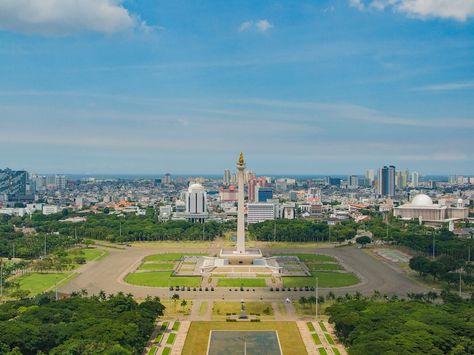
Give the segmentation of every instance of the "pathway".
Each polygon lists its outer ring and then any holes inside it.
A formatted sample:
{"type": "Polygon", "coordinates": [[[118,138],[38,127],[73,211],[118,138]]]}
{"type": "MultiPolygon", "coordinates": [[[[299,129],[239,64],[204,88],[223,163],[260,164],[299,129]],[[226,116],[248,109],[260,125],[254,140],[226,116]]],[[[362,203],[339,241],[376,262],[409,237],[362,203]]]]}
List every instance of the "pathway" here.
{"type": "Polygon", "coordinates": [[[176,337],[171,351],[171,355],[179,355],[181,354],[185,344],[186,336],[188,332],[191,322],[189,321],[182,321],[176,337]]]}
{"type": "Polygon", "coordinates": [[[308,353],[308,355],[317,355],[320,353],[319,352],[316,347],[311,334],[309,330],[305,321],[297,321],[297,326],[298,328],[304,344],[308,353]]]}

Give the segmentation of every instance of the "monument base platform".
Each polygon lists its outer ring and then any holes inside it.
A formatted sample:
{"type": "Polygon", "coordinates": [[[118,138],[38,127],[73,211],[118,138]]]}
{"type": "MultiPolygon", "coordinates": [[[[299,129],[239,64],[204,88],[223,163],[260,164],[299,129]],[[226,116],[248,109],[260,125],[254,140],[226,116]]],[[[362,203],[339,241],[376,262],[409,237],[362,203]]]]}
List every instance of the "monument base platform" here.
{"type": "Polygon", "coordinates": [[[253,265],[255,260],[263,258],[263,255],[259,249],[249,249],[244,251],[246,252],[241,253],[235,250],[226,250],[222,249],[220,252],[219,257],[227,260],[230,265],[253,265]]]}

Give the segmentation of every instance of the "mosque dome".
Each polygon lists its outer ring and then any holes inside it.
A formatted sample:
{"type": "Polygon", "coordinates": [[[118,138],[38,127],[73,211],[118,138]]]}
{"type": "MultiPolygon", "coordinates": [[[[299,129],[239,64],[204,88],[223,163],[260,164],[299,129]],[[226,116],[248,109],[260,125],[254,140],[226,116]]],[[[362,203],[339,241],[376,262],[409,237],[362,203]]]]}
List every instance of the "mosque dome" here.
{"type": "Polygon", "coordinates": [[[431,206],[433,205],[433,201],[432,200],[428,195],[424,194],[419,194],[415,196],[411,202],[411,205],[416,206],[431,206]]]}

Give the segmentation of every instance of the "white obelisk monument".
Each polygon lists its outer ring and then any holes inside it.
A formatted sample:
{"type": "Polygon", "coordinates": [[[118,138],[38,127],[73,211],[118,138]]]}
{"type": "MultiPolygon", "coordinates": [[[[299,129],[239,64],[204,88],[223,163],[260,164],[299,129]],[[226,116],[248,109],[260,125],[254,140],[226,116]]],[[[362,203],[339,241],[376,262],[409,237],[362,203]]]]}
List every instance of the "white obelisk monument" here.
{"type": "Polygon", "coordinates": [[[238,201],[237,236],[237,252],[240,254],[245,254],[245,222],[244,207],[245,173],[245,163],[243,154],[241,151],[239,159],[237,163],[238,187],[238,201]]]}

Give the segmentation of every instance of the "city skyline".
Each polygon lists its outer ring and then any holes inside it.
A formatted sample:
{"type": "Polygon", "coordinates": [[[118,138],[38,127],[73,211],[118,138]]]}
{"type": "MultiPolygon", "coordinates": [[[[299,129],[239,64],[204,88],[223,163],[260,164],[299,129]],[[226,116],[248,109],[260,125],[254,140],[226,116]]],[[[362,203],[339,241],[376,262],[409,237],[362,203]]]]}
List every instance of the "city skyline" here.
{"type": "Polygon", "coordinates": [[[468,0],[461,0],[450,7],[447,1],[428,1],[422,7],[419,0],[375,1],[347,0],[312,2],[226,2],[225,6],[211,1],[135,2],[105,0],[42,4],[41,17],[35,11],[37,0],[10,5],[0,2],[0,149],[0,166],[45,173],[88,174],[151,174],[171,171],[178,174],[219,173],[229,167],[228,158],[244,148],[249,157],[249,165],[266,174],[348,174],[389,164],[428,174],[474,174],[474,155],[471,148],[474,129],[473,9],[468,0]]]}

